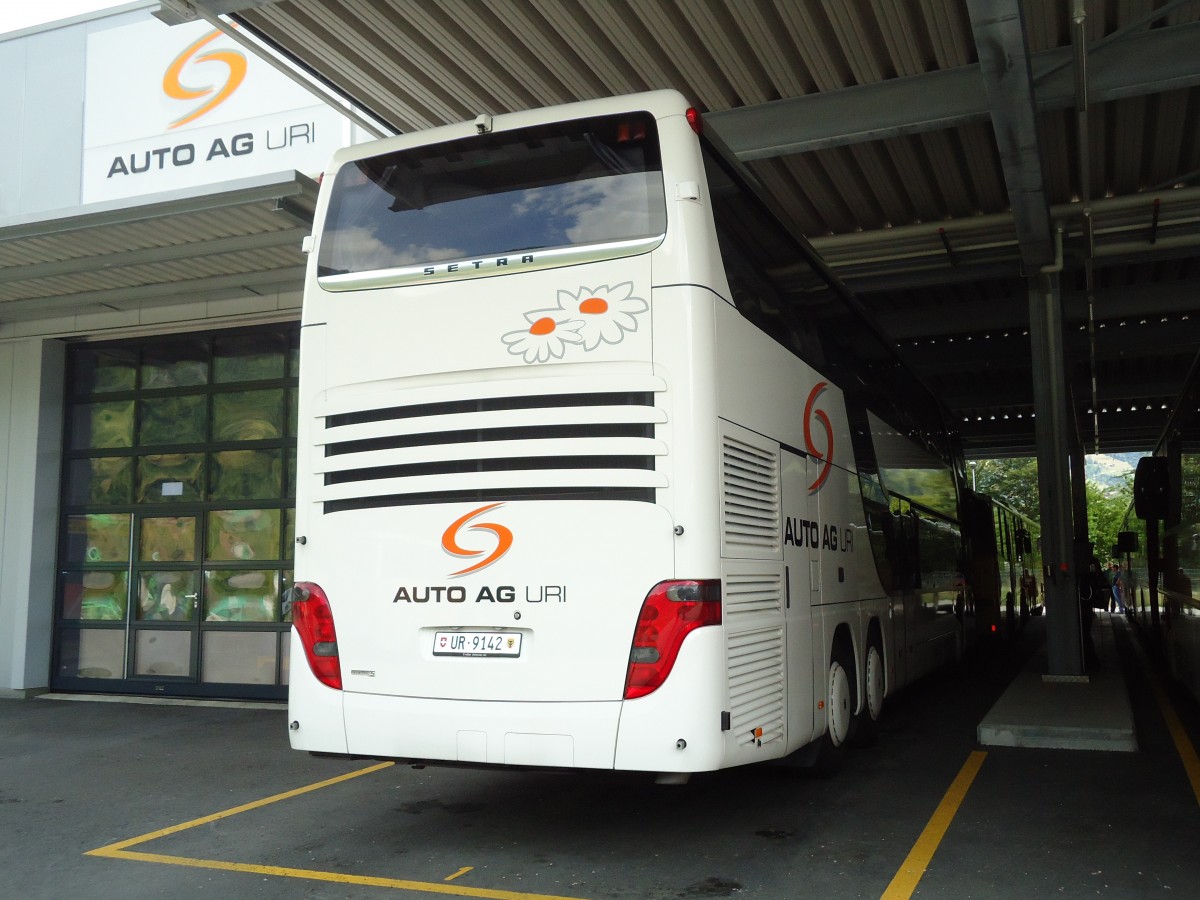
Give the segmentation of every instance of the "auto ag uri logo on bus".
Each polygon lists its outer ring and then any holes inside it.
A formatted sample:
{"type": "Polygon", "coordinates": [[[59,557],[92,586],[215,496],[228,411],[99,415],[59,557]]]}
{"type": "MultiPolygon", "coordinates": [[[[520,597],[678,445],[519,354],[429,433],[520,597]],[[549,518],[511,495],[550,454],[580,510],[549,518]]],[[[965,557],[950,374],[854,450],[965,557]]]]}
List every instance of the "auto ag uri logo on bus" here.
{"type": "Polygon", "coordinates": [[[493,503],[476,509],[467,513],[452,523],[443,533],[441,543],[443,549],[449,554],[462,560],[483,558],[464,568],[450,574],[451,577],[472,573],[480,570],[499,560],[510,549],[513,542],[513,535],[510,529],[500,524],[489,522],[468,523],[491,510],[503,505],[503,503],[493,503]],[[496,538],[496,545],[490,552],[486,549],[474,550],[464,548],[459,542],[459,535],[464,529],[468,531],[489,532],[496,538]]]}
{"type": "Polygon", "coordinates": [[[178,100],[197,100],[208,97],[206,101],[170,124],[169,128],[174,129],[197,119],[214,109],[230,97],[243,82],[247,71],[247,59],[241,52],[231,49],[210,50],[204,53],[198,52],[206,45],[222,36],[222,31],[215,30],[190,45],[175,58],[164,73],[162,85],[164,93],[170,98],[178,100]],[[199,68],[208,73],[212,68],[198,65],[212,62],[224,63],[228,70],[226,79],[219,89],[216,85],[192,86],[183,84],[183,73],[186,67],[191,73],[199,68]]]}
{"type": "Polygon", "coordinates": [[[809,487],[810,493],[814,493],[820,489],[828,477],[831,470],[834,448],[833,430],[828,416],[823,409],[817,408],[815,404],[818,398],[828,387],[828,382],[819,382],[810,391],[804,408],[803,427],[806,451],[812,456],[823,462],[820,473],[809,487]],[[815,418],[825,431],[825,450],[821,450],[814,444],[812,423],[815,418]]]}

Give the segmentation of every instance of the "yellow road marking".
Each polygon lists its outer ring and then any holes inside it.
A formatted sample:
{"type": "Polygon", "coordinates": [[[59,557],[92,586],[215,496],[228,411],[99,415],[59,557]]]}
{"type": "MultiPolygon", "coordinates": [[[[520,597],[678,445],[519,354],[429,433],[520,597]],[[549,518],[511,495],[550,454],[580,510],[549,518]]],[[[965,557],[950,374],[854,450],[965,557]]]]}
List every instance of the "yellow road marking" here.
{"type": "Polygon", "coordinates": [[[240,872],[279,877],[285,877],[333,883],[383,887],[424,893],[481,898],[488,900],[582,900],[582,898],[488,889],[323,871],[202,859],[102,848],[89,855],[195,868],[240,872]]]}
{"type": "MultiPolygon", "coordinates": [[[[393,766],[393,762],[386,762],[295,789],[89,851],[84,855],[214,870],[231,871],[326,882],[393,888],[415,892],[482,898],[486,900],[581,900],[581,898],[456,886],[444,884],[285,867],[193,858],[133,851],[128,848],[337,784],[393,766]]],[[[469,871],[474,867],[465,867],[445,880],[449,881],[469,871]]]]}
{"type": "Polygon", "coordinates": [[[1143,655],[1142,661],[1146,669],[1154,695],[1172,738],[1185,770],[1198,804],[1200,804],[1200,758],[1188,734],[1159,678],[1147,664],[1143,655]]]}
{"type": "Polygon", "coordinates": [[[474,867],[470,866],[466,866],[459,869],[458,871],[443,880],[448,882],[452,881],[473,870],[474,867]]]}
{"type": "Polygon", "coordinates": [[[897,873],[883,894],[880,900],[907,900],[915,890],[988,754],[982,751],[973,751],[944,796],[897,873]]]}
{"type": "Polygon", "coordinates": [[[248,811],[382,770],[395,764],[391,762],[385,762],[290,791],[278,794],[207,816],[133,838],[111,844],[96,850],[88,851],[86,855],[112,855],[111,851],[123,850],[130,847],[248,811]]]}

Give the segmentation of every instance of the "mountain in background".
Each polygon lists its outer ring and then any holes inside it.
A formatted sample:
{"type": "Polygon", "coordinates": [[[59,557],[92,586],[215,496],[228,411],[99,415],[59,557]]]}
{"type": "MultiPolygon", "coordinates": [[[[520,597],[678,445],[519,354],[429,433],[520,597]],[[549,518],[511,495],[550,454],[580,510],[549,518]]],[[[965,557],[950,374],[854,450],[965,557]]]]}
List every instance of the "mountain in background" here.
{"type": "Polygon", "coordinates": [[[1138,460],[1147,453],[1121,453],[1119,454],[1104,454],[1088,455],[1085,459],[1085,476],[1088,481],[1098,485],[1107,492],[1121,487],[1126,481],[1131,480],[1138,460]]]}

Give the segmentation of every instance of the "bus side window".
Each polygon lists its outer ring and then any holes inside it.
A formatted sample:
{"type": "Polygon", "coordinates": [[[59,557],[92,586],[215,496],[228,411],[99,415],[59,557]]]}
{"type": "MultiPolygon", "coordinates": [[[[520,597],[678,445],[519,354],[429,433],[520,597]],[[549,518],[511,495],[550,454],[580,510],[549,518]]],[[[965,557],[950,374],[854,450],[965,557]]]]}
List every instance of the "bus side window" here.
{"type": "Polygon", "coordinates": [[[897,585],[902,588],[916,589],[921,587],[921,571],[919,551],[919,536],[916,512],[898,498],[893,498],[891,506],[892,512],[891,518],[895,552],[894,563],[897,579],[897,585]]]}

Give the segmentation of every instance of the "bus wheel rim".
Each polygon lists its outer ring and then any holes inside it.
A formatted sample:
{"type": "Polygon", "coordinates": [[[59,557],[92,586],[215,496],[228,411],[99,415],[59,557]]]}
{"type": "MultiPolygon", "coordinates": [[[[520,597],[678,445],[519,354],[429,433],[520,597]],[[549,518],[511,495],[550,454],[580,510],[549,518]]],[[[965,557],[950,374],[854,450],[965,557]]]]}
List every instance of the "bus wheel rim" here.
{"type": "Polygon", "coordinates": [[[840,747],[845,741],[848,735],[851,717],[851,695],[849,679],[845,669],[835,660],[831,665],[829,680],[828,726],[830,739],[834,747],[840,747]]]}
{"type": "Polygon", "coordinates": [[[877,720],[881,712],[884,699],[884,685],[882,661],[879,651],[874,645],[869,648],[866,664],[866,686],[868,714],[872,720],[877,720]]]}

